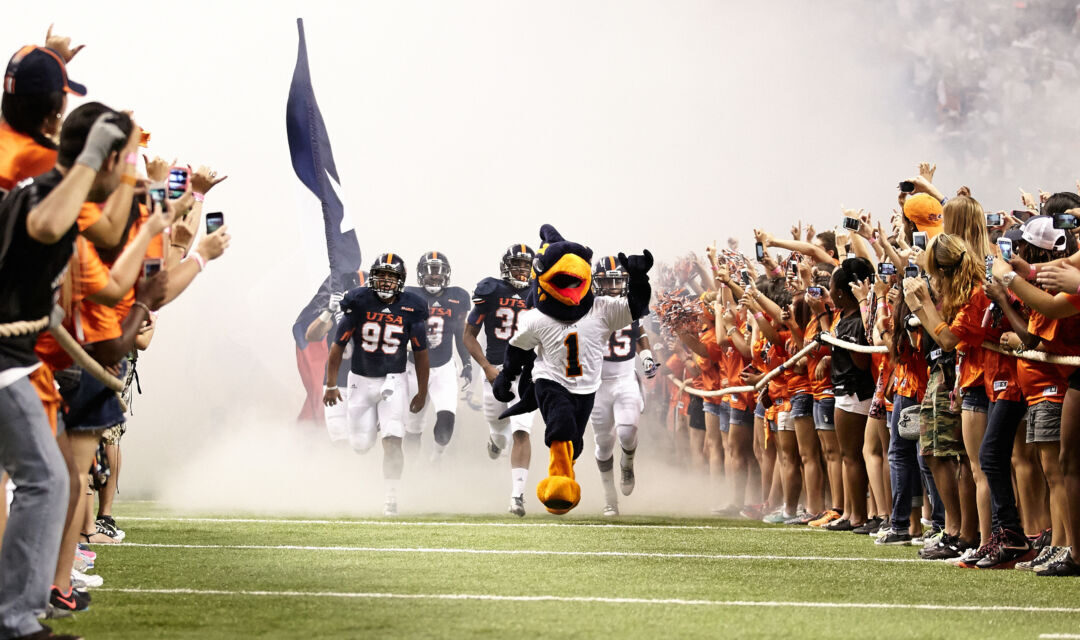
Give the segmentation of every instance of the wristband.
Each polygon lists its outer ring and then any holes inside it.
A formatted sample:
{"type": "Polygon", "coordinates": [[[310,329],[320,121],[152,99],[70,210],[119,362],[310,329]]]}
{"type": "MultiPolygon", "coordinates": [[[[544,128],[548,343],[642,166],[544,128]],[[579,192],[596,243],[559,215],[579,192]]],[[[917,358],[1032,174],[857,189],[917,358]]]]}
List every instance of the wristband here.
{"type": "Polygon", "coordinates": [[[1030,282],[1034,282],[1036,279],[1037,265],[1033,263],[1030,267],[1029,273],[1026,279],[1030,282]]]}
{"type": "Polygon", "coordinates": [[[134,152],[129,152],[125,157],[125,163],[133,166],[137,164],[137,154],[134,152]]]}
{"type": "Polygon", "coordinates": [[[121,179],[122,184],[134,187],[136,186],[137,182],[136,176],[133,174],[124,173],[121,179]]]}
{"type": "Polygon", "coordinates": [[[939,336],[949,325],[943,321],[938,324],[933,331],[935,337],[939,336]]]}
{"type": "Polygon", "coordinates": [[[137,306],[143,308],[147,312],[148,316],[153,316],[154,314],[146,304],[140,301],[135,301],[132,306],[137,306]]]}
{"type": "Polygon", "coordinates": [[[778,265],[770,272],[775,276],[779,276],[783,274],[783,272],[782,268],[778,265]]]}
{"type": "Polygon", "coordinates": [[[765,318],[762,312],[755,312],[754,314],[754,318],[761,320],[765,318]]]}
{"type": "Polygon", "coordinates": [[[331,391],[338,390],[338,387],[336,386],[329,386],[325,387],[326,392],[327,391],[331,391]]]}
{"type": "Polygon", "coordinates": [[[206,261],[197,250],[193,250],[188,253],[187,258],[192,259],[198,264],[200,272],[204,270],[206,265],[206,261]]]}
{"type": "Polygon", "coordinates": [[[205,194],[193,191],[192,194],[195,201],[200,203],[204,202],[205,194]]]}

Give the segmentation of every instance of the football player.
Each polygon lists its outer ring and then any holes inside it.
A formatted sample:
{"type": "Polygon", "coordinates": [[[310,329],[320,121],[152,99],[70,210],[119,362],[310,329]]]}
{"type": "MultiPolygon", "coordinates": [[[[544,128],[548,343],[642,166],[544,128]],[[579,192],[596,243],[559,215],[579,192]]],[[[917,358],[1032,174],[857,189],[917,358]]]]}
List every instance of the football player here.
{"type": "MultiPolygon", "coordinates": [[[[471,362],[463,340],[464,325],[470,309],[468,292],[461,288],[449,286],[451,270],[450,264],[444,253],[430,250],[420,258],[417,268],[417,279],[419,286],[406,288],[406,292],[417,296],[426,302],[428,311],[427,336],[430,371],[428,390],[432,402],[420,413],[410,413],[406,419],[406,450],[411,454],[419,451],[423,423],[433,404],[435,413],[433,460],[441,456],[453,433],[458,397],[458,385],[452,356],[455,344],[462,365],[461,376],[463,390],[467,388],[472,376],[471,362]]],[[[414,362],[410,359],[408,366],[409,394],[413,393],[417,388],[414,362]]]]}
{"type": "MultiPolygon", "coordinates": [[[[346,409],[348,400],[348,376],[351,366],[353,347],[351,343],[345,346],[342,356],[343,362],[350,363],[348,367],[340,367],[336,384],[342,396],[343,401],[332,406],[327,406],[324,411],[325,421],[331,441],[336,442],[348,440],[349,434],[346,409]]],[[[337,335],[336,330],[344,316],[341,305],[345,292],[330,293],[328,307],[322,311],[319,316],[308,325],[304,337],[309,343],[326,339],[328,351],[332,348],[337,335]]],[[[360,271],[354,274],[348,273],[342,285],[343,291],[347,292],[362,285],[366,279],[364,272],[360,271]]],[[[335,386],[330,383],[324,375],[324,387],[335,386]]]]}
{"type": "MultiPolygon", "coordinates": [[[[347,417],[350,443],[355,451],[363,454],[374,445],[377,432],[381,431],[384,452],[383,473],[386,484],[385,515],[392,516],[397,514],[397,492],[404,463],[402,446],[406,413],[419,413],[426,403],[429,372],[429,359],[427,351],[427,304],[421,299],[405,291],[406,268],[401,257],[393,253],[379,255],[369,271],[369,286],[356,288],[346,294],[340,304],[343,316],[329,354],[326,380],[336,382],[346,345],[352,343],[353,353],[348,381],[347,417]],[[416,394],[409,400],[406,365],[409,344],[413,352],[417,382],[416,394]]],[[[342,394],[335,384],[326,388],[324,403],[330,408],[342,401],[342,394]]]]}
{"type": "Polygon", "coordinates": [[[505,355],[506,347],[516,330],[518,316],[528,308],[525,300],[535,252],[525,244],[513,244],[503,253],[500,265],[501,279],[487,277],[477,285],[472,297],[473,308],[468,318],[464,334],[464,343],[469,353],[482,369],[484,375],[483,412],[489,424],[490,432],[487,448],[489,457],[496,460],[509,445],[512,433],[513,443],[511,454],[512,487],[510,513],[520,516],[525,516],[524,495],[531,455],[530,431],[536,411],[506,419],[498,419],[509,403],[500,402],[493,397],[491,383],[497,376],[505,355]],[[478,337],[482,328],[486,333],[486,350],[479,344],[478,337]]]}
{"type": "MultiPolygon", "coordinates": [[[[635,367],[635,351],[641,360],[643,373],[650,379],[657,373],[657,364],[650,349],[649,340],[642,330],[637,319],[628,326],[613,332],[610,336],[601,369],[601,382],[590,417],[595,437],[595,457],[601,476],[606,502],[603,511],[604,516],[616,516],[619,512],[613,469],[614,463],[614,445],[617,437],[622,450],[620,487],[623,495],[631,495],[635,485],[633,462],[637,444],[637,434],[639,418],[644,409],[644,398],[635,367]]],[[[617,298],[627,295],[628,273],[613,255],[596,261],[593,271],[594,295],[617,298]]]]}

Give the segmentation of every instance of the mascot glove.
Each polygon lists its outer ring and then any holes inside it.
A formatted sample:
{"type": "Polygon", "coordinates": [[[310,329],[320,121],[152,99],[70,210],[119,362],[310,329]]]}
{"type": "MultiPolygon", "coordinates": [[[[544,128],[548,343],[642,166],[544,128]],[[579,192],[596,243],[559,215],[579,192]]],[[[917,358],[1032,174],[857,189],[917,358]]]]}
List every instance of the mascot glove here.
{"type": "Polygon", "coordinates": [[[617,257],[620,265],[626,269],[631,278],[637,275],[646,275],[648,271],[652,268],[654,262],[652,254],[646,248],[641,255],[632,255],[628,257],[623,253],[619,253],[617,257]]]}
{"type": "Polygon", "coordinates": [[[651,350],[645,349],[638,354],[641,361],[644,375],[648,378],[652,378],[656,375],[658,368],[657,364],[651,350]]]}

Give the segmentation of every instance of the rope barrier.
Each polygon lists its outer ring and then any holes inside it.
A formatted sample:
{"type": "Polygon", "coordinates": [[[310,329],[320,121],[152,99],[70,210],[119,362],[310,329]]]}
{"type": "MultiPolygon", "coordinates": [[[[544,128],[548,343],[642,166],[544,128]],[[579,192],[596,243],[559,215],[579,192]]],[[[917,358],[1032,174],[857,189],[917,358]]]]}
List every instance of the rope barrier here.
{"type": "Polygon", "coordinates": [[[38,320],[30,321],[17,321],[10,323],[0,325],[0,337],[13,337],[26,335],[39,332],[47,328],[50,318],[47,316],[38,320]]]}
{"type": "Polygon", "coordinates": [[[50,332],[61,346],[72,358],[77,365],[85,370],[105,386],[116,393],[123,413],[127,413],[127,406],[121,396],[125,385],[123,380],[112,375],[103,368],[97,361],[93,360],[63,326],[58,325],[51,328],[50,332]]]}

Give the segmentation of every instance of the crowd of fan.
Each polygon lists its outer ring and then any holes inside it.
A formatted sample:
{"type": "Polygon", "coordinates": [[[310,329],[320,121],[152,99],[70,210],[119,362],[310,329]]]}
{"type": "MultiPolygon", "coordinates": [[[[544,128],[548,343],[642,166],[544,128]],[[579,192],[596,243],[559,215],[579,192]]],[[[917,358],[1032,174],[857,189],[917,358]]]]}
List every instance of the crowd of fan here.
{"type": "Polygon", "coordinates": [[[60,637],[39,622],[40,617],[65,617],[89,607],[89,588],[102,584],[102,577],[91,573],[96,557],[86,543],[116,543],[124,538],[110,511],[119,473],[119,449],[137,358],[152,345],[160,308],[175,299],[230,243],[225,225],[200,235],[204,196],[224,178],[204,167],[196,169],[145,157],[145,176],[139,175],[139,147],[147,145],[150,135],[133,121],[132,114],[89,101],[67,113],[68,95],[85,96],[86,88],[68,78],[67,66],[81,49],[50,30],[44,46],[24,46],[15,53],[5,70],[0,127],[0,458],[9,495],[10,512],[0,509],[0,529],[5,529],[0,554],[0,639],[60,637]]]}
{"type": "Polygon", "coordinates": [[[987,214],[966,187],[948,199],[933,184],[934,167],[923,162],[916,176],[899,184],[900,211],[883,224],[862,211],[844,210],[838,228],[819,233],[796,222],[788,238],[755,229],[755,257],[709,246],[705,260],[689,256],[663,270],[655,308],[668,370],[667,383],[652,390],[652,405],[666,407],[668,430],[683,461],[710,476],[714,497],[731,496],[730,504],[717,504],[715,513],[873,536],[879,545],[917,545],[922,559],[951,561],[964,568],[1017,568],[1045,576],[1080,575],[1080,442],[1080,258],[1076,238],[1080,196],[1071,192],[1022,196],[1024,209],[987,214]]]}

